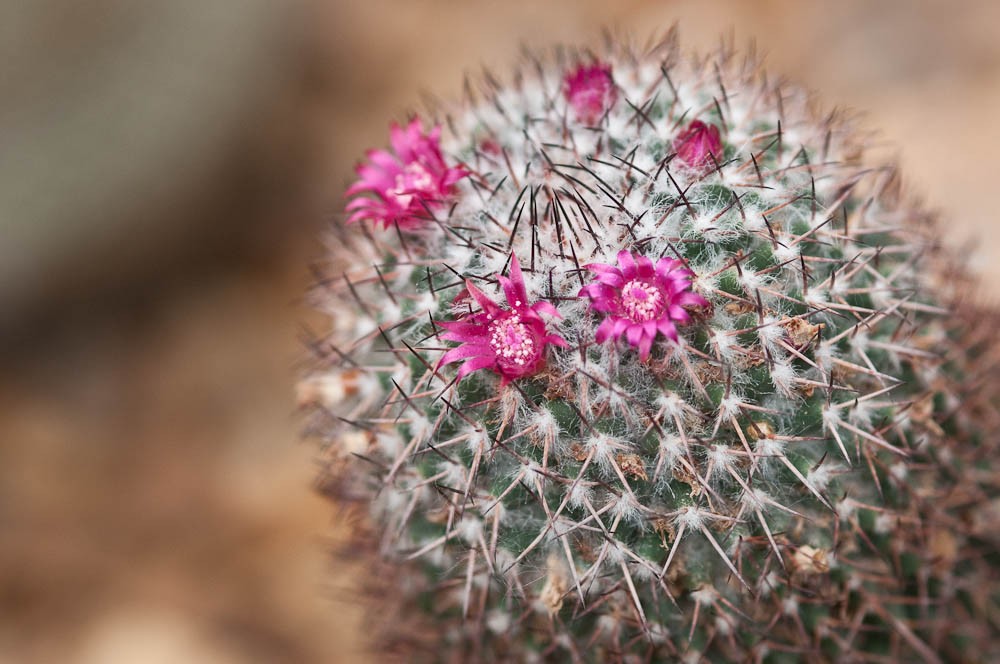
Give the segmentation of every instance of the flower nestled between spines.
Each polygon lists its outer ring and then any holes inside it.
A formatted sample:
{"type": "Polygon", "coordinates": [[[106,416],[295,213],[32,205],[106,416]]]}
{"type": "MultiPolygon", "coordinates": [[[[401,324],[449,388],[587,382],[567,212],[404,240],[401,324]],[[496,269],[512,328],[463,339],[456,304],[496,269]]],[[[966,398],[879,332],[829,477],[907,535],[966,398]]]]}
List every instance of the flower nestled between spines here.
{"type": "Polygon", "coordinates": [[[464,168],[447,166],[439,147],[441,129],[438,125],[425,135],[420,119],[415,118],[405,128],[392,124],[390,137],[393,153],[386,150],[372,150],[367,153],[368,162],[357,165],[358,181],[348,188],[346,195],[353,198],[345,208],[350,213],[347,223],[369,220],[386,227],[394,225],[403,230],[417,228],[429,219],[432,212],[446,204],[455,193],[455,184],[469,173],[464,168]]]}
{"type": "Polygon", "coordinates": [[[714,125],[695,120],[674,139],[673,147],[679,160],[690,169],[700,173],[708,172],[714,167],[713,158],[715,162],[721,161],[722,147],[719,129],[714,125]]]}
{"type": "Polygon", "coordinates": [[[549,302],[540,301],[529,305],[523,275],[518,261],[515,255],[511,262],[510,278],[498,275],[508,306],[504,308],[491,300],[470,281],[466,280],[466,290],[479,305],[482,311],[459,320],[438,323],[447,331],[441,337],[446,340],[461,342],[461,345],[448,351],[440,360],[440,366],[464,360],[457,374],[458,380],[477,370],[488,369],[500,375],[503,385],[516,379],[535,374],[544,366],[547,345],[566,347],[566,342],[559,335],[548,333],[540,313],[559,318],[558,312],[549,302]]]}
{"type": "Polygon", "coordinates": [[[618,92],[613,79],[610,65],[596,63],[589,65],[582,65],[567,74],[564,78],[564,94],[577,120],[589,125],[596,124],[617,99],[618,92]]]}
{"type": "Polygon", "coordinates": [[[655,264],[649,258],[623,250],[618,253],[616,266],[605,264],[590,264],[585,267],[596,275],[595,281],[580,290],[579,297],[589,297],[591,310],[608,314],[596,330],[595,338],[598,343],[625,337],[629,344],[639,349],[641,361],[647,359],[657,335],[661,334],[676,342],[678,338],[676,324],[689,322],[690,317],[684,306],[708,306],[708,302],[690,289],[693,272],[683,267],[682,261],[660,257],[655,264]]]}

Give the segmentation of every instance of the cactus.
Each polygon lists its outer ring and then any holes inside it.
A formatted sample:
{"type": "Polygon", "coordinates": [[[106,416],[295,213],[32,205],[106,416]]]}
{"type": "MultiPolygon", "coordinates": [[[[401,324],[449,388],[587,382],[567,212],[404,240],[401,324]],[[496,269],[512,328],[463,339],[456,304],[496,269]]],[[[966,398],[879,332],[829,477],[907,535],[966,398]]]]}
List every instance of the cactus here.
{"type": "Polygon", "coordinates": [[[425,659],[499,661],[963,661],[996,657],[1000,597],[991,570],[999,561],[1000,490],[990,429],[999,423],[990,373],[996,362],[992,316],[972,306],[972,284],[940,241],[932,216],[903,194],[895,168],[862,161],[867,137],[848,113],[819,113],[807,92],[767,79],[754,55],[739,57],[728,44],[707,59],[684,56],[672,31],[646,48],[609,39],[601,52],[563,50],[527,60],[506,86],[489,73],[456,104],[392,129],[391,149],[369,152],[350,190],[348,224],[334,228],[336,248],[313,293],[316,306],[330,314],[333,331],[309,341],[319,361],[303,383],[315,408],[309,430],[324,442],[325,486],[333,495],[366,503],[380,559],[392,568],[380,600],[396,608],[383,621],[386,635],[428,641],[425,659]]]}

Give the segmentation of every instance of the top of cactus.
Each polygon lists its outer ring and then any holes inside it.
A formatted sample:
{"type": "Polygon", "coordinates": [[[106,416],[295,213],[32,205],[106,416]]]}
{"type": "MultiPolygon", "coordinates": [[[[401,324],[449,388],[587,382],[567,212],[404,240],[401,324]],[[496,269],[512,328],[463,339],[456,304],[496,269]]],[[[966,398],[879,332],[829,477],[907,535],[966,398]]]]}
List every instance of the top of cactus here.
{"type": "MultiPolygon", "coordinates": [[[[506,86],[490,75],[426,135],[417,120],[391,133],[394,152],[373,151],[351,190],[350,221],[367,220],[400,232],[340,231],[350,265],[338,287],[320,287],[321,304],[336,315],[337,334],[317,346],[327,351],[322,380],[351,375],[350,397],[321,410],[324,440],[344,426],[365,432],[370,474],[353,473],[344,481],[374,501],[376,517],[386,523],[386,550],[426,562],[433,610],[445,617],[511,612],[510,621],[462,620],[451,635],[497,655],[567,648],[579,658],[596,642],[605,654],[643,647],[650,653],[780,651],[835,658],[851,648],[926,656],[958,609],[943,609],[957,581],[932,560],[926,533],[961,523],[960,502],[928,500],[929,491],[959,491],[959,482],[973,481],[982,495],[1000,494],[991,475],[971,477],[959,472],[963,384],[949,378],[971,366],[954,341],[930,218],[901,198],[895,170],[860,163],[861,137],[845,114],[816,115],[804,91],[780,86],[726,49],[712,59],[683,58],[671,37],[645,52],[615,43],[599,59],[562,50],[550,60],[535,59],[506,86]],[[911,556],[936,575],[933,587],[921,586],[920,619],[907,626],[892,616],[916,610],[915,583],[900,557],[911,556]],[[508,625],[509,634],[486,637],[492,623],[508,625]]],[[[990,572],[978,563],[968,563],[965,579],[990,572]]]]}

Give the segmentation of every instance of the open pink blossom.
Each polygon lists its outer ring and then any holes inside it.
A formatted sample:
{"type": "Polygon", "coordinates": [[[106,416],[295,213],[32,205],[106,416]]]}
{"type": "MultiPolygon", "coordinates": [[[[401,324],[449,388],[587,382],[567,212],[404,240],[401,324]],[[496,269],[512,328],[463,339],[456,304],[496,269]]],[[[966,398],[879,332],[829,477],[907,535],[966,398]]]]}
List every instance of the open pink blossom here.
{"type": "Polygon", "coordinates": [[[616,101],[618,92],[613,80],[610,66],[599,63],[589,65],[582,65],[567,74],[564,78],[564,94],[578,120],[587,124],[595,124],[616,101]]]}
{"type": "Polygon", "coordinates": [[[529,305],[522,272],[517,259],[513,256],[509,278],[498,275],[508,306],[503,307],[492,301],[469,281],[465,282],[467,290],[483,310],[456,321],[438,323],[447,331],[441,335],[444,340],[461,342],[461,345],[448,351],[440,360],[441,365],[464,361],[458,372],[458,379],[481,369],[490,369],[501,376],[502,384],[536,373],[544,366],[546,345],[567,346],[566,342],[558,335],[548,334],[540,313],[558,317],[556,309],[549,302],[540,301],[529,305]]]}
{"type": "Polygon", "coordinates": [[[695,171],[704,172],[713,168],[713,158],[717,161],[721,160],[722,148],[719,130],[715,125],[707,124],[695,119],[689,126],[674,139],[673,146],[679,160],[695,171]]]}
{"type": "Polygon", "coordinates": [[[596,330],[595,339],[599,343],[624,336],[631,345],[639,349],[641,360],[645,361],[658,334],[662,334],[676,342],[678,338],[676,324],[689,322],[690,316],[683,306],[707,306],[709,302],[691,290],[692,271],[684,268],[681,261],[661,257],[654,265],[649,258],[622,250],[617,255],[618,266],[603,264],[590,264],[585,267],[595,274],[595,280],[581,289],[578,295],[590,297],[592,310],[608,314],[596,330]]]}
{"type": "Polygon", "coordinates": [[[390,133],[392,152],[382,149],[367,151],[367,162],[359,164],[355,169],[359,179],[347,190],[346,195],[354,198],[347,204],[348,223],[369,220],[387,227],[394,224],[403,229],[416,228],[429,218],[430,211],[442,207],[455,192],[454,184],[468,173],[462,167],[448,167],[442,156],[439,143],[441,130],[438,125],[425,135],[420,119],[414,119],[404,128],[393,123],[390,133]]]}

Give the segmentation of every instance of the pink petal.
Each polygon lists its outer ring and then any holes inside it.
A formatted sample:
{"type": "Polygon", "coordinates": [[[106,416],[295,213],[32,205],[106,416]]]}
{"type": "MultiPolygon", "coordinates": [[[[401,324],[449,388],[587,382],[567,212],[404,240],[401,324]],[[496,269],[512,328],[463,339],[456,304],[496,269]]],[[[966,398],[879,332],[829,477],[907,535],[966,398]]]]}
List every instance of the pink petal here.
{"type": "Polygon", "coordinates": [[[560,336],[555,334],[551,334],[546,336],[543,343],[547,345],[549,344],[564,348],[569,347],[569,344],[560,336]]]}
{"type": "Polygon", "coordinates": [[[639,345],[640,360],[644,362],[648,359],[655,336],[643,336],[639,345]]]}
{"type": "Polygon", "coordinates": [[[631,324],[626,330],[626,338],[629,344],[634,347],[639,345],[640,341],[644,337],[643,328],[641,325],[631,324]]]}
{"type": "Polygon", "coordinates": [[[369,160],[374,166],[383,171],[394,176],[402,172],[398,159],[390,153],[384,150],[373,150],[367,154],[369,160]]]}
{"type": "Polygon", "coordinates": [[[390,143],[393,149],[403,162],[409,162],[413,160],[411,146],[413,129],[420,130],[419,126],[413,127],[418,121],[415,117],[405,130],[395,123],[390,126],[390,143]]]}
{"type": "Polygon", "coordinates": [[[629,320],[622,318],[614,318],[613,337],[620,338],[629,329],[632,324],[629,320]]]}
{"type": "Polygon", "coordinates": [[[458,321],[453,322],[439,322],[438,324],[447,331],[441,335],[441,338],[446,340],[464,342],[485,338],[487,334],[487,327],[481,324],[458,321]]]}
{"type": "Polygon", "coordinates": [[[502,277],[498,277],[505,293],[506,298],[508,305],[512,307],[519,306],[527,306],[527,295],[522,271],[518,260],[516,256],[512,254],[510,272],[510,278],[502,277]],[[515,305],[519,301],[521,305],[515,305]]]}
{"type": "Polygon", "coordinates": [[[439,364],[443,366],[458,361],[472,357],[479,357],[488,356],[491,360],[495,360],[495,355],[490,348],[471,344],[465,344],[451,349],[441,357],[439,364]],[[484,355],[484,348],[486,352],[484,355]]]}
{"type": "Polygon", "coordinates": [[[631,280],[636,276],[636,268],[635,261],[632,254],[625,250],[621,250],[617,255],[617,261],[623,275],[626,279],[631,280]]]}
{"type": "Polygon", "coordinates": [[[664,257],[659,259],[656,264],[656,271],[658,275],[665,278],[672,272],[682,264],[681,261],[664,257]]]}
{"type": "Polygon", "coordinates": [[[492,315],[501,311],[501,308],[492,301],[473,284],[470,280],[466,280],[466,288],[483,310],[485,312],[492,315]]]}
{"type": "Polygon", "coordinates": [[[663,334],[675,342],[679,341],[676,328],[673,322],[667,319],[662,319],[659,324],[658,327],[659,332],[663,334]]]}
{"type": "Polygon", "coordinates": [[[448,168],[444,176],[441,181],[441,190],[449,190],[454,184],[468,175],[468,171],[462,168],[448,168]]]}
{"type": "Polygon", "coordinates": [[[555,318],[561,318],[561,316],[556,308],[551,303],[544,301],[539,301],[532,305],[531,309],[537,313],[542,313],[555,318]]]}
{"type": "Polygon", "coordinates": [[[624,285],[625,280],[620,271],[614,270],[597,275],[597,280],[601,283],[605,284],[614,288],[620,288],[624,285]]]}
{"type": "Polygon", "coordinates": [[[495,366],[496,361],[495,356],[484,356],[471,359],[465,362],[459,369],[456,375],[459,380],[469,374],[479,370],[495,366]]]}
{"type": "Polygon", "coordinates": [[[598,327],[595,333],[595,341],[598,343],[603,343],[612,335],[615,324],[615,320],[610,317],[606,317],[598,327]]]}
{"type": "Polygon", "coordinates": [[[636,272],[638,277],[648,279],[654,275],[654,271],[652,262],[648,257],[640,255],[636,259],[636,272]]]}
{"type": "Polygon", "coordinates": [[[689,314],[679,305],[675,304],[671,304],[668,311],[671,319],[681,322],[687,322],[690,318],[689,314]]]}
{"type": "Polygon", "coordinates": [[[678,300],[681,305],[693,305],[705,307],[709,306],[709,302],[702,296],[692,291],[686,291],[679,296],[678,300]]]}

